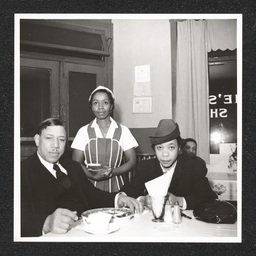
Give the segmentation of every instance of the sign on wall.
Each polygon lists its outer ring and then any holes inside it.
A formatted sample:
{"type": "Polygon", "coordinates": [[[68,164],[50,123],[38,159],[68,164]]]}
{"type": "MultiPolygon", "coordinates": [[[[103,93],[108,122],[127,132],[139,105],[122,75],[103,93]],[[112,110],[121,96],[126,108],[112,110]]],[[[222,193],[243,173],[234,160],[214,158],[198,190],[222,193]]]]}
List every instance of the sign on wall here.
{"type": "Polygon", "coordinates": [[[210,154],[220,154],[220,143],[237,143],[237,84],[236,79],[225,79],[223,80],[216,80],[210,81],[209,90],[210,126],[210,154]]]}

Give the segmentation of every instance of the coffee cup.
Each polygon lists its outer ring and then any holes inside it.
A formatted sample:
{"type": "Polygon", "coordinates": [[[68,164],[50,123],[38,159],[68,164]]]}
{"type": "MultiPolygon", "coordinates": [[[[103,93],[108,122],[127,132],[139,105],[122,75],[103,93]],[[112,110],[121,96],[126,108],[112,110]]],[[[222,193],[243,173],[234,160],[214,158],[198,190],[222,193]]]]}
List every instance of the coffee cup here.
{"type": "Polygon", "coordinates": [[[82,215],[83,220],[85,224],[89,224],[92,228],[94,231],[99,232],[103,232],[101,233],[107,232],[109,227],[110,221],[112,217],[110,214],[101,212],[96,212],[98,213],[93,213],[91,214],[87,217],[82,215]]]}

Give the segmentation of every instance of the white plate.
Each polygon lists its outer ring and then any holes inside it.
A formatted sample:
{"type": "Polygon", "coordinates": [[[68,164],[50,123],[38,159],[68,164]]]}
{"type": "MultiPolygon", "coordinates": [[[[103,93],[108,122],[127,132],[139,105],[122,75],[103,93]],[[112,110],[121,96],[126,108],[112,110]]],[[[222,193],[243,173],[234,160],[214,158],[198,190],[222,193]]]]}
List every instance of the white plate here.
{"type": "Polygon", "coordinates": [[[101,164],[97,163],[91,163],[87,164],[87,167],[90,168],[97,168],[101,167],[101,164]]]}
{"type": "Polygon", "coordinates": [[[94,209],[86,211],[82,213],[82,216],[84,216],[88,218],[90,214],[100,212],[104,212],[112,215],[112,218],[114,222],[117,222],[127,220],[133,217],[134,215],[134,213],[128,208],[96,208],[98,209],[94,209]]]}
{"type": "Polygon", "coordinates": [[[120,228],[118,224],[114,223],[110,223],[108,230],[103,232],[101,231],[100,231],[93,229],[93,228],[90,224],[86,224],[82,223],[79,227],[76,227],[83,230],[87,232],[87,233],[96,234],[108,234],[119,230],[120,228]]]}

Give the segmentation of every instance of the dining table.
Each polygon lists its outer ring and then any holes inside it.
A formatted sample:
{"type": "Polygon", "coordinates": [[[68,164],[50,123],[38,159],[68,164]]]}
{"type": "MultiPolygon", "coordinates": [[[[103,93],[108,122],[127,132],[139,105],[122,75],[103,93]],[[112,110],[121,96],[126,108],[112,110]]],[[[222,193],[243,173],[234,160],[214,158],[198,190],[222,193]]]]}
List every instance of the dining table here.
{"type": "Polygon", "coordinates": [[[113,229],[111,232],[102,234],[92,233],[85,229],[86,225],[81,218],[74,225],[66,234],[60,234],[48,233],[38,238],[38,241],[50,241],[73,242],[148,242],[152,243],[157,242],[237,242],[241,242],[240,231],[239,233],[237,222],[233,224],[223,224],[207,223],[196,219],[193,215],[193,210],[186,210],[182,212],[186,215],[186,217],[182,216],[181,223],[177,224],[170,222],[156,222],[152,221],[154,218],[151,210],[145,209],[142,214],[134,214],[129,219],[115,221],[110,225],[113,225],[113,229]]]}

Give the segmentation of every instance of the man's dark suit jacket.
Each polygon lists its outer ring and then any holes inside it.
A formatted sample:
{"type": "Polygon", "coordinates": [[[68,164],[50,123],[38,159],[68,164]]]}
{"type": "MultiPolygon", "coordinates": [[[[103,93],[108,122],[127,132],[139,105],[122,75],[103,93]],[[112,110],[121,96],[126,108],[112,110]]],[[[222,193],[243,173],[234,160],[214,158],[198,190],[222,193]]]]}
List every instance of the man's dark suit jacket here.
{"type": "MultiPolygon", "coordinates": [[[[186,201],[187,205],[187,209],[194,209],[199,206],[204,202],[213,200],[218,197],[212,190],[206,177],[207,169],[205,163],[202,159],[198,158],[193,158],[181,155],[179,155],[177,161],[173,176],[168,191],[176,196],[184,197],[186,201]]],[[[129,183],[125,184],[120,190],[124,192],[129,196],[136,198],[143,195],[146,188],[144,183],[164,174],[163,173],[159,162],[156,157],[155,159],[146,160],[140,161],[136,169],[136,175],[134,179],[129,183]]]]}
{"type": "MultiPolygon", "coordinates": [[[[57,190],[61,188],[55,177],[42,165],[36,153],[35,154],[22,162],[21,173],[21,236],[38,236],[42,235],[42,230],[45,219],[56,210],[56,198],[57,190]]],[[[68,159],[60,160],[60,164],[67,170],[72,186],[80,199],[80,206],[84,207],[83,211],[94,208],[109,207],[114,207],[114,200],[116,193],[109,193],[95,188],[91,182],[87,178],[78,162],[68,159]]]]}

